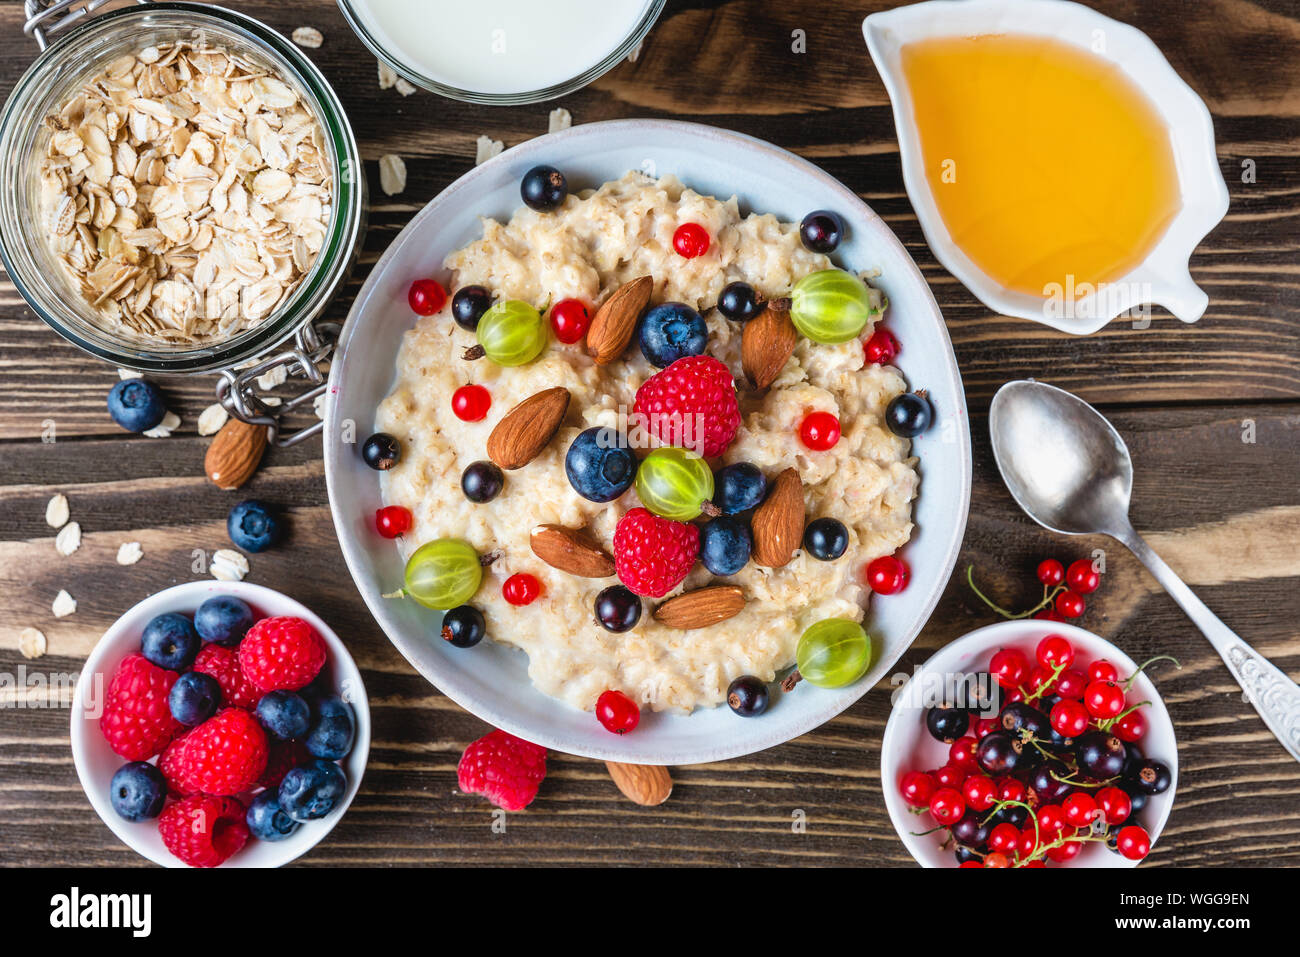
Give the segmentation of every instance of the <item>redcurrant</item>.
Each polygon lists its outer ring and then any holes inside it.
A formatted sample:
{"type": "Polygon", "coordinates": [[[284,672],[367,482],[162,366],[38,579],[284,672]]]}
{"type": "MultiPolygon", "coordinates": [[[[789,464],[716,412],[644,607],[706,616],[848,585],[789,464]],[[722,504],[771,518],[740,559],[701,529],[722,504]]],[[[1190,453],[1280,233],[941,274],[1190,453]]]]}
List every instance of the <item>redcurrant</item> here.
{"type": "Polygon", "coordinates": [[[940,788],[948,788],[955,789],[961,786],[967,774],[967,770],[952,764],[947,764],[933,772],[932,775],[940,788]]]}
{"type": "Polygon", "coordinates": [[[410,510],[400,506],[387,506],[376,510],[376,527],[380,535],[386,538],[393,539],[405,534],[411,528],[413,519],[410,510]]]}
{"type": "Polygon", "coordinates": [[[940,787],[933,795],[929,805],[930,813],[937,822],[944,825],[950,825],[961,819],[966,809],[963,797],[955,788],[940,787]]]}
{"type": "Polygon", "coordinates": [[[591,319],[588,307],[581,300],[571,298],[561,300],[552,306],[549,313],[550,323],[557,339],[562,343],[571,344],[578,342],[586,335],[591,319]]]}
{"type": "Polygon", "coordinates": [[[417,279],[411,285],[408,292],[408,304],[415,313],[422,316],[432,315],[440,311],[446,303],[447,297],[446,291],[437,281],[430,279],[417,279]]]}
{"type": "Polygon", "coordinates": [[[1130,796],[1119,787],[1110,786],[1101,789],[1096,793],[1095,800],[1098,807],[1106,824],[1113,825],[1121,823],[1128,819],[1132,812],[1132,804],[1130,796]]]}
{"type": "Polygon", "coordinates": [[[1027,796],[1027,789],[1024,783],[1015,778],[1000,778],[996,781],[998,801],[1007,801],[1024,802],[1027,796]]]}
{"type": "Polygon", "coordinates": [[[1055,673],[1050,669],[1035,665],[1031,670],[1027,682],[1028,691],[1035,692],[1050,690],[1055,680],[1055,673]]]}
{"type": "Polygon", "coordinates": [[[1117,849],[1122,856],[1131,860],[1140,860],[1146,857],[1150,851],[1150,837],[1142,827],[1135,825],[1129,825],[1120,829],[1117,836],[1117,849]]]}
{"type": "Polygon", "coordinates": [[[1058,585],[1064,580],[1065,570],[1061,562],[1054,559],[1046,559],[1037,566],[1037,577],[1042,584],[1050,587],[1058,585]]]}
{"type": "Polygon", "coordinates": [[[883,595],[891,595],[902,591],[909,581],[910,573],[906,564],[900,559],[894,556],[883,556],[872,561],[866,566],[865,577],[866,582],[873,592],[883,595]]]}
{"type": "Polygon", "coordinates": [[[1090,721],[1089,711],[1078,701],[1070,699],[1064,699],[1059,701],[1052,707],[1049,718],[1052,728],[1064,738],[1076,738],[1083,734],[1088,728],[1090,721]]]}
{"type": "Polygon", "coordinates": [[[708,251],[710,244],[710,238],[706,229],[701,225],[694,223],[685,223],[676,228],[672,238],[672,244],[677,253],[683,257],[689,259],[701,256],[708,251]]]}
{"type": "Polygon", "coordinates": [[[1085,689],[1084,703],[1090,713],[1099,720],[1108,720],[1116,717],[1124,710],[1125,698],[1123,689],[1112,681],[1094,681],[1085,689]]]}
{"type": "Polygon", "coordinates": [[[931,798],[937,788],[936,784],[932,776],[924,772],[916,771],[910,771],[903,776],[899,785],[900,794],[908,805],[914,807],[928,807],[931,798]]]}
{"type": "Polygon", "coordinates": [[[608,731],[619,734],[624,734],[634,730],[639,722],[640,713],[639,708],[627,695],[615,690],[607,690],[600,695],[596,704],[596,715],[599,721],[608,731]]]}
{"type": "Polygon", "coordinates": [[[985,856],[983,866],[986,868],[1009,868],[1011,864],[1010,858],[1001,853],[992,852],[985,856]]]}
{"type": "Polygon", "coordinates": [[[1046,805],[1038,808],[1036,814],[1039,830],[1045,840],[1053,840],[1067,827],[1067,823],[1064,810],[1058,805],[1046,805]]]}
{"type": "Polygon", "coordinates": [[[1064,622],[1065,618],[1052,607],[1041,610],[1033,615],[1034,619],[1038,620],[1058,622],[1064,622]]]}
{"type": "Polygon", "coordinates": [[[1045,668],[1068,668],[1074,660],[1074,649],[1067,639],[1059,635],[1048,635],[1039,642],[1036,649],[1036,657],[1039,663],[1045,668]]]}
{"type": "Polygon", "coordinates": [[[992,656],[990,661],[989,672],[1003,689],[1016,689],[1029,675],[1029,663],[1027,657],[1017,649],[1001,649],[992,656]]]}
{"type": "Polygon", "coordinates": [[[1066,820],[1071,825],[1077,828],[1089,828],[1099,809],[1096,801],[1091,795],[1081,792],[1076,792],[1066,797],[1062,804],[1066,820]]]}
{"type": "Polygon", "coordinates": [[[1139,741],[1146,733],[1149,726],[1146,718],[1139,707],[1123,715],[1116,721],[1112,728],[1113,733],[1122,740],[1130,743],[1139,741]]]}
{"type": "Polygon", "coordinates": [[[949,754],[950,764],[968,770],[975,765],[975,751],[978,743],[975,737],[968,735],[957,739],[950,747],[949,754]]]}
{"type": "Polygon", "coordinates": [[[893,334],[888,330],[882,327],[877,327],[871,336],[864,344],[864,356],[867,364],[885,364],[890,362],[900,351],[899,343],[893,334]]]}
{"type": "Polygon", "coordinates": [[[469,384],[455,390],[452,397],[452,409],[457,418],[467,422],[480,421],[487,415],[491,405],[491,396],[487,389],[479,385],[469,384]]]}
{"type": "Polygon", "coordinates": [[[1008,822],[1004,822],[995,826],[990,833],[988,839],[988,845],[991,851],[998,853],[1014,854],[1019,846],[1020,832],[1016,826],[1008,822]]]}
{"type": "Polygon", "coordinates": [[[1081,595],[1090,594],[1096,590],[1100,583],[1100,576],[1091,561],[1085,559],[1081,559],[1071,563],[1066,573],[1066,583],[1070,589],[1081,595]]]}
{"type": "Polygon", "coordinates": [[[1055,609],[1058,613],[1067,618],[1077,618],[1083,615],[1087,605],[1081,595],[1071,591],[1064,591],[1055,598],[1055,609]]]}
{"type": "Polygon", "coordinates": [[[1019,837],[1018,850],[1019,856],[1023,859],[1028,857],[1036,851],[1039,845],[1039,836],[1037,831],[1031,823],[1030,826],[1022,830],[1019,837]]]}
{"type": "Polygon", "coordinates": [[[836,416],[831,413],[822,411],[815,411],[806,415],[800,424],[800,439],[805,446],[814,451],[825,451],[835,446],[839,440],[841,433],[840,424],[836,416]]]}
{"type": "Polygon", "coordinates": [[[970,774],[962,785],[962,793],[968,807],[978,811],[983,811],[993,806],[997,799],[996,786],[992,779],[982,774],[970,774]]]}
{"type": "Polygon", "coordinates": [[[522,606],[532,603],[541,594],[541,583],[535,576],[525,573],[519,573],[509,576],[502,586],[502,594],[506,601],[513,605],[522,606]]]}
{"type": "Polygon", "coordinates": [[[981,740],[990,733],[1000,728],[999,724],[995,718],[980,718],[976,720],[971,732],[977,740],[981,740]]]}
{"type": "Polygon", "coordinates": [[[1045,853],[1048,858],[1055,863],[1064,863],[1076,857],[1081,851],[1083,847],[1083,843],[1078,841],[1067,841],[1065,843],[1047,850],[1045,853]]]}
{"type": "Polygon", "coordinates": [[[1084,672],[1076,668],[1068,668],[1058,677],[1054,692],[1061,697],[1078,700],[1082,698],[1088,682],[1088,677],[1084,672]]]}
{"type": "Polygon", "coordinates": [[[1106,659],[1099,659],[1088,665],[1087,674],[1089,681],[1117,681],[1119,676],[1116,667],[1106,659]]]}

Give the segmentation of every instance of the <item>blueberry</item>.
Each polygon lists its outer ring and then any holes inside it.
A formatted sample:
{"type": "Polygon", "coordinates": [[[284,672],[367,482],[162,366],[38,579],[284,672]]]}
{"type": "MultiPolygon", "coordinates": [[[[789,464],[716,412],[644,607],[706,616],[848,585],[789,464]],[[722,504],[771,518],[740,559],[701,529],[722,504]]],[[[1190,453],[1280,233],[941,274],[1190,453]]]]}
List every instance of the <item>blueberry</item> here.
{"type": "Polygon", "coordinates": [[[363,444],[362,451],[363,460],[370,468],[381,471],[388,470],[394,467],[401,458],[401,445],[395,437],[387,433],[380,432],[369,436],[363,444]]]}
{"type": "Polygon", "coordinates": [[[455,322],[468,331],[475,331],[482,316],[491,305],[493,300],[492,294],[485,287],[478,285],[470,285],[457,290],[452,299],[452,311],[455,322]]]}
{"type": "Polygon", "coordinates": [[[250,553],[260,552],[277,544],[283,536],[283,525],[270,505],[258,500],[245,500],[232,508],[227,518],[227,531],[232,542],[238,547],[250,553]]]}
{"type": "Polygon", "coordinates": [[[174,671],[184,671],[193,663],[201,644],[200,638],[189,618],[177,613],[167,613],[152,618],[144,628],[141,643],[141,652],[145,658],[159,667],[174,671]]]}
{"type": "Polygon", "coordinates": [[[833,561],[842,556],[846,550],[849,542],[848,531],[843,522],[833,518],[819,518],[809,523],[805,530],[803,541],[804,547],[813,558],[822,561],[833,561]]]}
{"type": "Polygon", "coordinates": [[[110,785],[110,801],[115,811],[126,820],[136,822],[157,817],[161,811],[166,797],[166,783],[160,771],[153,764],[138,761],[125,764],[113,775],[110,785]]]}
{"type": "Polygon", "coordinates": [[[933,407],[926,397],[913,393],[903,393],[894,398],[887,407],[885,417],[887,425],[891,432],[901,437],[912,438],[926,431],[931,425],[933,418],[933,407]]]}
{"type": "Polygon", "coordinates": [[[747,675],[736,678],[728,687],[727,702],[733,712],[744,717],[760,716],[767,708],[769,703],[769,692],[766,684],[759,678],[747,675]]]}
{"type": "Polygon", "coordinates": [[[707,326],[700,314],[686,304],[678,302],[667,302],[653,307],[643,314],[637,325],[637,334],[642,353],[652,365],[663,368],[683,357],[702,354],[707,346],[708,336],[707,326]]]}
{"type": "Polygon", "coordinates": [[[285,813],[279,803],[279,797],[276,791],[268,789],[255,796],[250,804],[246,813],[246,821],[251,835],[260,840],[270,842],[280,841],[292,835],[301,826],[301,822],[295,820],[285,813]]]}
{"type": "Polygon", "coordinates": [[[315,702],[313,708],[313,722],[304,741],[307,751],[315,757],[333,761],[345,757],[351,750],[355,735],[355,718],[352,706],[337,695],[328,695],[315,702]]]}
{"type": "Polygon", "coordinates": [[[444,615],[441,628],[441,637],[456,647],[465,648],[471,647],[479,643],[485,635],[485,621],[481,611],[469,605],[462,605],[447,611],[444,615]]]}
{"type": "Polygon", "coordinates": [[[828,210],[816,210],[806,215],[800,225],[800,235],[804,246],[812,252],[828,254],[834,251],[841,242],[845,229],[844,222],[838,214],[828,210]]]}
{"type": "Polygon", "coordinates": [[[255,716],[264,729],[277,740],[287,741],[299,737],[306,733],[311,725],[311,709],[303,698],[292,692],[281,690],[274,690],[263,696],[258,702],[255,709],[255,716]]]}
{"type": "Polygon", "coordinates": [[[725,515],[711,519],[701,527],[699,538],[699,558],[709,571],[716,575],[731,575],[740,571],[749,560],[752,547],[752,538],[749,528],[741,521],[725,515]]]}
{"type": "Polygon", "coordinates": [[[169,708],[173,717],[183,725],[192,726],[198,725],[213,715],[221,701],[222,695],[220,686],[213,676],[202,672],[191,671],[181,675],[174,683],[168,697],[169,708]]]}
{"type": "Polygon", "coordinates": [[[762,472],[754,465],[742,462],[726,466],[715,474],[715,492],[713,503],[725,514],[735,514],[757,507],[764,499],[766,492],[766,481],[762,472]]]}
{"type": "Polygon", "coordinates": [[[141,379],[126,379],[118,382],[109,393],[107,401],[108,411],[114,422],[127,431],[139,433],[149,430],[160,424],[166,414],[166,410],[161,392],[153,384],[141,379]]]}
{"type": "Polygon", "coordinates": [[[326,760],[316,760],[288,771],[281,783],[278,793],[278,802],[284,813],[294,820],[301,822],[322,818],[330,812],[344,795],[346,788],[346,780],[342,771],[337,764],[326,760]]]}
{"type": "Polygon", "coordinates": [[[521,196],[525,204],[531,209],[543,212],[553,210],[562,204],[568,193],[566,178],[558,169],[544,165],[540,165],[528,170],[521,182],[521,196]]]}
{"type": "Polygon", "coordinates": [[[755,317],[761,310],[757,294],[753,287],[746,283],[738,281],[729,284],[722,290],[717,302],[717,310],[728,319],[745,322],[755,317]]]}
{"type": "Polygon", "coordinates": [[[596,597],[594,608],[597,619],[604,628],[615,633],[627,632],[637,624],[642,614],[642,605],[639,597],[629,589],[621,585],[613,585],[602,590],[596,597]]]}
{"type": "Polygon", "coordinates": [[[609,502],[619,497],[632,485],[638,464],[636,457],[618,432],[610,428],[594,427],[584,431],[575,438],[566,454],[565,467],[570,484],[579,495],[593,502],[609,502]]]}
{"type": "Polygon", "coordinates": [[[497,497],[503,489],[504,477],[500,468],[490,461],[477,461],[468,466],[462,474],[461,487],[467,499],[475,503],[486,503],[497,497]]]}
{"type": "Polygon", "coordinates": [[[230,596],[215,596],[204,601],[194,613],[194,628],[203,640],[227,646],[233,646],[239,643],[254,623],[254,616],[250,607],[243,600],[230,596]]]}

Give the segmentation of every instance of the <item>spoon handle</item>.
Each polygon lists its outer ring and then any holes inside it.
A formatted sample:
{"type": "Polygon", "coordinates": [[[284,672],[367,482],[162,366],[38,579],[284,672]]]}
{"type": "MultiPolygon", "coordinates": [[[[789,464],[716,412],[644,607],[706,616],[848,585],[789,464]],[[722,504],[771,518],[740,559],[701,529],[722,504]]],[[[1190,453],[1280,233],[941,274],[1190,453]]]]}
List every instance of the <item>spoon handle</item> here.
{"type": "Polygon", "coordinates": [[[1268,727],[1295,759],[1300,760],[1300,686],[1228,628],[1130,526],[1116,537],[1139,559],[1204,634],[1220,655],[1241,686],[1247,699],[1256,709],[1268,727]]]}

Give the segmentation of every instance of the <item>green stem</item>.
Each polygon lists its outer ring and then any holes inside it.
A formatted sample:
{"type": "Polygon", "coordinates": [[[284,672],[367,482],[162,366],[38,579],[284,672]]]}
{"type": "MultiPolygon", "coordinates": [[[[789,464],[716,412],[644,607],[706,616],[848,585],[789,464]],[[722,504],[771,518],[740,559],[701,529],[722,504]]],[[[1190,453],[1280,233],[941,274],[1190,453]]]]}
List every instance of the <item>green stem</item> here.
{"type": "Polygon", "coordinates": [[[1008,620],[1020,620],[1030,617],[1051,604],[1059,592],[1064,591],[1064,586],[1058,586],[1048,593],[1040,603],[1027,611],[1019,613],[1013,613],[1006,610],[989,599],[975,584],[973,578],[973,565],[969,565],[967,572],[968,584],[977,597],[991,609],[1008,620]]]}
{"type": "Polygon", "coordinates": [[[1163,654],[1152,657],[1139,666],[1135,672],[1126,680],[1123,687],[1126,693],[1130,689],[1139,674],[1142,674],[1146,668],[1155,662],[1161,660],[1168,660],[1174,663],[1175,667],[1181,670],[1181,664],[1177,659],[1172,656],[1163,654]]]}

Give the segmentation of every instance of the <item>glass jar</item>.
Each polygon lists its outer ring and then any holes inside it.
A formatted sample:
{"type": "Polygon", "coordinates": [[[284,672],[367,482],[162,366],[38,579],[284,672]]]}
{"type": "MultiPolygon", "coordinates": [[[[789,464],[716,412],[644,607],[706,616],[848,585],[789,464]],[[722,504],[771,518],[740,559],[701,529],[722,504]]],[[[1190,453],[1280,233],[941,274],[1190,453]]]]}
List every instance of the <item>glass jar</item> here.
{"type": "Polygon", "coordinates": [[[383,26],[375,8],[388,3],[387,17],[403,16],[413,4],[392,0],[337,0],[341,11],[358,37],[381,61],[411,83],[449,98],[488,105],[522,105],[554,99],[579,89],[596,80],[634,52],[660,15],[666,0],[641,0],[638,10],[633,0],[619,0],[628,8],[623,16],[609,0],[586,2],[576,7],[570,2],[536,3],[499,3],[466,7],[455,0],[439,5],[430,4],[413,13],[408,33],[383,26]],[[434,51],[446,61],[496,63],[496,73],[506,72],[520,33],[527,35],[524,46],[545,59],[531,61],[532,71],[555,62],[580,62],[582,66],[575,75],[554,79],[530,89],[523,83],[518,90],[475,88],[468,82],[430,75],[432,68],[417,61],[421,52],[434,51]],[[562,49],[567,40],[598,44],[593,56],[573,56],[582,48],[562,49]],[[543,24],[525,19],[529,16],[545,17],[543,24]]]}
{"type": "Polygon", "coordinates": [[[208,4],[142,1],[140,5],[117,9],[87,18],[58,36],[17,82],[0,117],[0,255],[15,287],[41,319],[70,342],[112,364],[150,374],[224,372],[217,393],[234,415],[275,426],[276,415],[252,393],[250,371],[259,375],[277,363],[322,389],[318,363],[328,354],[331,330],[311,327],[351,271],[365,224],[365,185],[357,142],[336,94],[316,67],[286,38],[250,17],[208,4]],[[69,100],[74,91],[112,60],[150,46],[182,41],[225,48],[263,66],[292,87],[321,128],[332,177],[332,209],[323,245],[309,269],[289,298],[256,325],[220,340],[194,345],[148,341],[110,331],[74,286],[46,239],[46,220],[39,203],[39,171],[51,132],[43,120],[69,100]]]}

